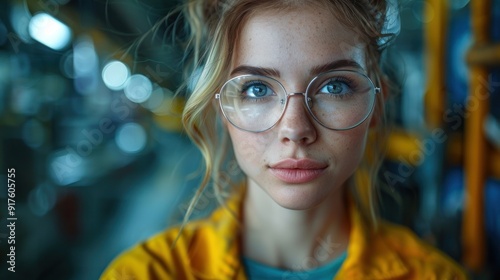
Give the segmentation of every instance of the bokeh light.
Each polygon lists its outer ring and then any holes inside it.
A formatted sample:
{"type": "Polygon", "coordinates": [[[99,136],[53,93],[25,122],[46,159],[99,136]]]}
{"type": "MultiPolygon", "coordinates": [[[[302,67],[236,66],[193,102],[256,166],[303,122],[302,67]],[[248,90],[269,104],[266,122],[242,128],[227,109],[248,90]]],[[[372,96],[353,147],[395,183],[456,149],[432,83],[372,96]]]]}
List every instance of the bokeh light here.
{"type": "MultiPolygon", "coordinates": [[[[18,38],[25,43],[30,41],[31,39],[28,31],[31,18],[31,14],[25,6],[21,5],[14,5],[11,11],[10,18],[11,24],[18,38]]],[[[14,42],[16,45],[18,43],[14,42]]]]}
{"type": "Polygon", "coordinates": [[[147,100],[150,96],[152,92],[153,88],[151,81],[143,75],[139,74],[131,75],[127,82],[124,91],[127,98],[131,101],[137,103],[141,103],[147,100]]]}
{"type": "Polygon", "coordinates": [[[35,215],[39,216],[43,216],[53,208],[56,202],[57,197],[56,192],[54,188],[45,184],[43,184],[30,191],[28,198],[28,204],[30,209],[35,215]]]}
{"type": "Polygon", "coordinates": [[[92,73],[97,67],[98,62],[98,58],[94,46],[92,42],[89,38],[83,38],[76,43],[74,47],[73,55],[74,71],[77,76],[83,76],[92,73]]]}
{"type": "Polygon", "coordinates": [[[98,63],[99,65],[98,58],[92,39],[87,36],[82,36],[76,41],[73,52],[74,82],[75,89],[82,94],[91,94],[96,93],[99,84],[98,63]]]}
{"type": "Polygon", "coordinates": [[[85,168],[87,159],[79,155],[77,151],[73,147],[68,146],[64,149],[60,150],[53,153],[49,162],[48,169],[52,179],[55,183],[61,186],[65,186],[79,181],[84,178],[85,172],[85,168]]]}
{"type": "Polygon", "coordinates": [[[168,91],[160,86],[156,86],[152,92],[151,96],[148,99],[148,100],[141,104],[144,107],[148,109],[153,112],[161,106],[165,98],[165,91],[168,91]]]}
{"type": "Polygon", "coordinates": [[[428,23],[432,21],[435,17],[436,16],[436,12],[432,3],[430,3],[426,1],[417,1],[413,3],[412,8],[414,17],[421,23],[428,23]]]}
{"type": "Polygon", "coordinates": [[[52,49],[56,50],[60,50],[66,47],[70,42],[72,35],[70,28],[66,25],[61,22],[50,15],[45,13],[39,13],[31,18],[29,25],[29,34],[32,38],[41,43],[52,49]]]}
{"type": "Polygon", "coordinates": [[[127,80],[130,76],[130,71],[128,67],[122,62],[115,60],[110,62],[104,66],[102,73],[102,79],[104,83],[109,89],[114,90],[120,90],[124,88],[126,84],[127,80]]]}
{"type": "Polygon", "coordinates": [[[146,133],[143,127],[137,123],[131,122],[132,123],[127,123],[120,127],[117,131],[115,140],[117,145],[119,149],[126,153],[137,153],[141,151],[145,148],[147,138],[146,133]]]}

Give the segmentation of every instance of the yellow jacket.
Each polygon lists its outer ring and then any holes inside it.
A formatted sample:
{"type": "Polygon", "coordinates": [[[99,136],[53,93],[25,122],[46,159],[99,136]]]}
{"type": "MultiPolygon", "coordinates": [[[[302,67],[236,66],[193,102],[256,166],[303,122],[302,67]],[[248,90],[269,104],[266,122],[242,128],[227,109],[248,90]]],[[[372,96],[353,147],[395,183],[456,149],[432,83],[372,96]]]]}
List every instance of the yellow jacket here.
{"type": "MultiPolygon", "coordinates": [[[[173,279],[179,280],[204,279],[233,279],[240,280],[247,279],[240,258],[240,251],[238,239],[241,197],[240,195],[227,202],[227,207],[233,211],[236,217],[222,207],[215,211],[209,218],[188,223],[182,232],[173,249],[171,245],[179,233],[178,226],[159,234],[119,256],[104,272],[101,279],[106,280],[173,279]]],[[[458,280],[467,278],[461,268],[447,256],[422,241],[406,228],[384,222],[380,223],[376,232],[364,223],[360,213],[355,207],[351,207],[351,233],[346,258],[335,279],[347,279],[351,280],[362,279],[420,279],[458,280]]]]}

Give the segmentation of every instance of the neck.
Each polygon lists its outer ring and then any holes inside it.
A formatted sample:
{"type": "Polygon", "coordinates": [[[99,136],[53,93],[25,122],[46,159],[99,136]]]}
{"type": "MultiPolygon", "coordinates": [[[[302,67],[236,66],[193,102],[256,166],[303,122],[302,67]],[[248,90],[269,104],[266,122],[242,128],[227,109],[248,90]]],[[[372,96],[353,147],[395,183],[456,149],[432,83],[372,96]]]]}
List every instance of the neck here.
{"type": "Polygon", "coordinates": [[[317,206],[306,210],[292,210],[282,207],[272,200],[270,196],[259,186],[253,182],[249,182],[243,210],[244,232],[242,240],[244,255],[249,258],[271,266],[293,270],[301,270],[310,269],[325,264],[339,256],[346,250],[349,237],[349,221],[343,191],[333,193],[317,206]]]}

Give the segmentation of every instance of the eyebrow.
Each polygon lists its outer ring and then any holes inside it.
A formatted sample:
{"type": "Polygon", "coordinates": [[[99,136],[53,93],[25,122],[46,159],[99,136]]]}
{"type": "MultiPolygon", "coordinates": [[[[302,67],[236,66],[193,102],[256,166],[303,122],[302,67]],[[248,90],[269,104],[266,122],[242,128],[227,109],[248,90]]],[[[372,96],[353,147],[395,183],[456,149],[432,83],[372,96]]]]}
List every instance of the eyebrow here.
{"type": "Polygon", "coordinates": [[[353,60],[347,59],[341,59],[343,60],[338,60],[334,61],[318,66],[313,67],[310,71],[310,73],[314,76],[315,76],[324,72],[325,72],[341,68],[354,68],[357,70],[363,70],[363,68],[360,64],[353,60]]]}
{"type": "MultiPolygon", "coordinates": [[[[310,73],[315,76],[321,73],[337,69],[346,67],[350,68],[354,68],[358,70],[362,70],[364,68],[360,64],[353,60],[345,59],[341,59],[343,60],[338,60],[334,61],[321,65],[311,68],[310,73]]],[[[246,65],[240,65],[232,70],[230,75],[241,74],[246,74],[266,76],[276,77],[280,77],[280,73],[277,69],[273,68],[258,67],[246,65]]]]}
{"type": "Polygon", "coordinates": [[[247,65],[241,65],[232,70],[231,75],[238,74],[236,73],[243,74],[248,74],[265,76],[280,77],[280,73],[277,69],[271,68],[256,67],[247,65]]]}

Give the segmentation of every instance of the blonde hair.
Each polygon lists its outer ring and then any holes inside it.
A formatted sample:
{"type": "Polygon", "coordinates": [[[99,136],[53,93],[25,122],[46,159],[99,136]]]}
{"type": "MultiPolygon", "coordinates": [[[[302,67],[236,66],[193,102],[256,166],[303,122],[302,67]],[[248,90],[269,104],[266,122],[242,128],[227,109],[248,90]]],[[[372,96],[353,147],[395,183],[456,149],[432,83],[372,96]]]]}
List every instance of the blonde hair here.
{"type": "MultiPolygon", "coordinates": [[[[187,134],[198,147],[204,159],[205,170],[202,182],[191,202],[184,219],[184,223],[187,221],[197,201],[207,186],[212,182],[217,199],[222,203],[231,185],[221,170],[223,164],[231,155],[226,152],[232,151],[227,133],[218,120],[219,116],[214,101],[214,95],[228,78],[235,45],[238,39],[238,32],[254,12],[274,10],[280,12],[306,5],[321,5],[329,7],[338,20],[355,31],[366,44],[368,75],[378,84],[384,83],[380,64],[381,54],[389,40],[382,40],[386,43],[381,45],[381,39],[392,35],[383,33],[386,18],[387,4],[385,0],[365,0],[361,1],[339,0],[258,0],[190,0],[182,8],[188,30],[187,49],[194,61],[190,66],[190,71],[197,74],[191,77],[194,87],[183,112],[182,121],[187,134]]],[[[350,190],[367,221],[377,224],[377,215],[375,199],[377,174],[381,164],[386,134],[385,124],[384,94],[378,94],[373,115],[375,126],[371,127],[365,154],[359,167],[350,180],[350,190]]]]}

